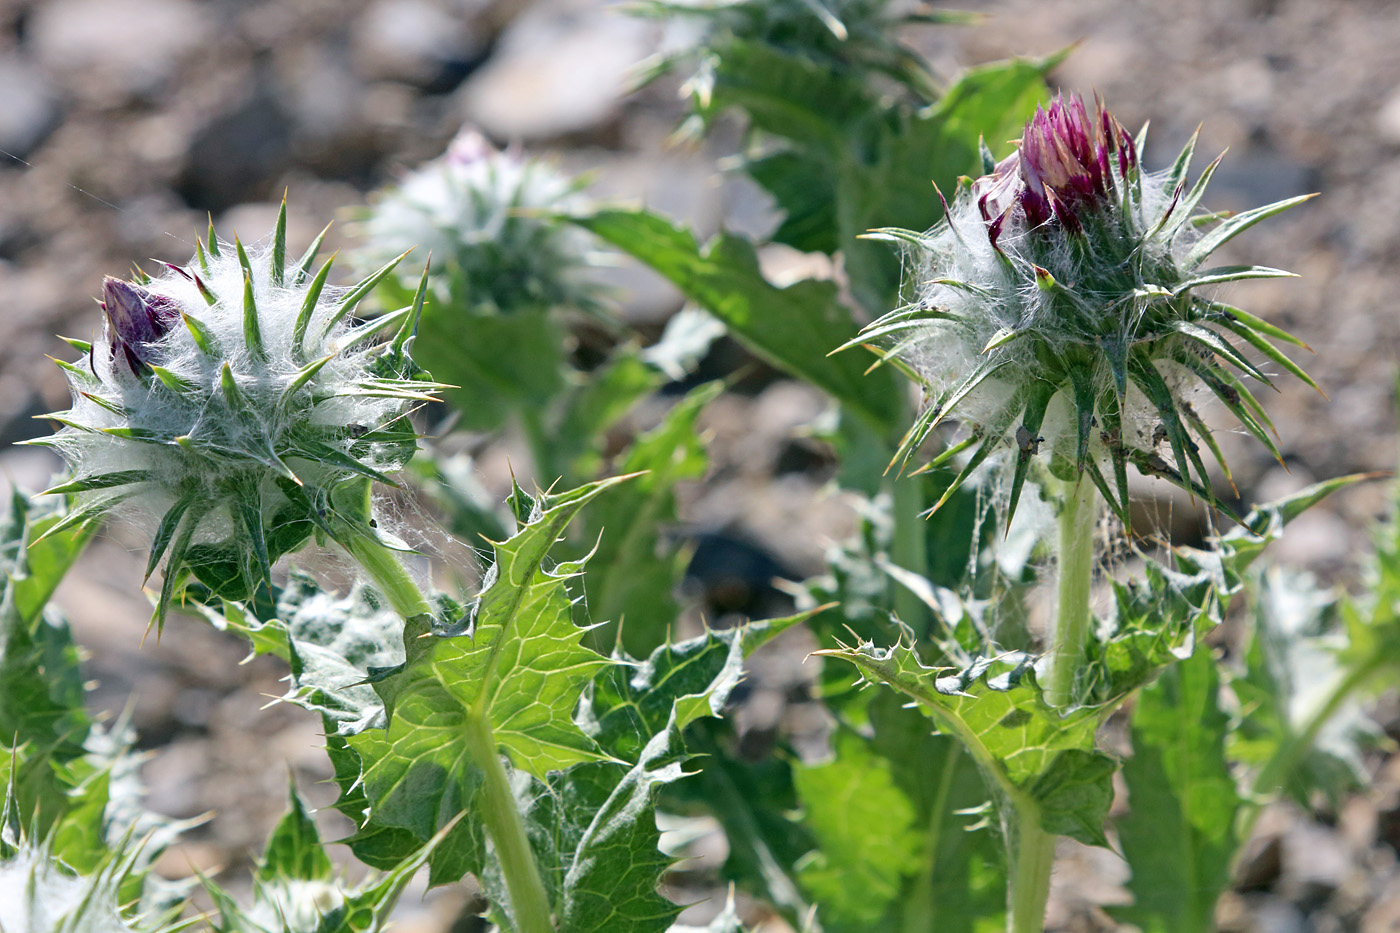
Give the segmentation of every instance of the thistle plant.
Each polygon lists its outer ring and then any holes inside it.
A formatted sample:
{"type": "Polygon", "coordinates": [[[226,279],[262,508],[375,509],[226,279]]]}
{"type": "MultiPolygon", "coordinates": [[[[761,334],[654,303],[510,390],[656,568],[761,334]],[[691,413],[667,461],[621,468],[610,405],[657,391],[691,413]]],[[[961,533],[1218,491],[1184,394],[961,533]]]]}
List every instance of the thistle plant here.
{"type": "Polygon", "coordinates": [[[595,288],[580,273],[586,261],[585,244],[578,231],[555,222],[545,215],[573,208],[584,183],[564,176],[540,160],[527,158],[515,150],[498,151],[483,135],[468,126],[456,136],[442,156],[411,173],[375,199],[357,231],[363,243],[358,260],[376,268],[406,250],[416,248],[435,257],[434,285],[444,285],[452,305],[485,314],[507,314],[565,306],[592,308],[595,288]]]}
{"type": "MultiPolygon", "coordinates": [[[[464,426],[479,430],[496,430],[516,416],[528,421],[550,406],[572,377],[565,350],[569,340],[556,311],[570,308],[601,315],[596,283],[588,278],[586,234],[557,220],[558,214],[578,207],[582,181],[568,178],[543,161],[527,157],[515,149],[500,151],[470,127],[459,133],[442,156],[406,175],[399,183],[375,195],[352,231],[358,244],[353,262],[365,271],[383,266],[405,250],[416,247],[433,257],[429,286],[432,298],[420,323],[420,362],[453,387],[446,394],[460,412],[464,426]]],[[[385,302],[407,304],[414,287],[413,280],[391,276],[384,289],[385,302]]],[[[543,451],[543,441],[535,444],[537,455],[543,451]]]]}
{"type": "Polygon", "coordinates": [[[173,596],[190,573],[218,596],[240,600],[269,585],[271,566],[316,533],[355,552],[375,553],[382,539],[367,511],[365,487],[407,464],[417,446],[407,414],[437,387],[408,355],[424,292],[410,305],[364,324],[354,321],[355,308],[403,257],[395,258],[348,290],[327,285],[332,259],[312,271],[321,238],[296,262],[286,256],[285,202],[272,237],[259,249],[220,241],[212,229],[187,266],[169,265],[158,279],[138,271],[132,282],[108,277],[103,286],[104,333],[95,341],[69,340],[85,357],[77,363],[60,362],[72,391],[72,408],[49,416],[64,427],[41,442],[57,449],[69,463],[73,477],[46,492],[77,495],[75,509],[49,533],[123,508],[135,515],[159,515],[146,568],[147,578],[164,562],[164,577],[154,619],[161,624],[173,596]],[[375,337],[397,327],[388,343],[375,337]]]}
{"type": "MultiPolygon", "coordinates": [[[[712,114],[713,93],[724,56],[739,46],[763,44],[803,58],[823,68],[860,75],[881,75],[909,88],[920,100],[933,101],[939,96],[938,83],[922,55],[896,37],[899,30],[909,25],[963,23],[972,19],[968,14],[939,10],[926,3],[877,0],[740,0],[736,2],[701,3],[649,0],[634,8],[639,15],[700,19],[707,25],[696,72],[685,85],[703,119],[712,114]]],[[[694,56],[688,49],[654,64],[646,77],[651,78],[673,68],[679,59],[694,56]]]]}
{"type": "MultiPolygon", "coordinates": [[[[1008,528],[1033,468],[1058,512],[1058,593],[1053,641],[1040,673],[1046,703],[1072,717],[1091,655],[1087,650],[1096,520],[1101,500],[1128,526],[1127,466],[1173,482],[1220,508],[1198,448],[1206,445],[1230,477],[1219,447],[1190,400],[1204,387],[1278,458],[1268,417],[1243,380],[1272,381],[1231,339],[1235,339],[1317,388],[1270,340],[1303,345],[1284,331],[1211,295],[1223,283],[1291,274],[1261,266],[1204,266],[1215,250],[1247,227],[1310,198],[1301,196],[1231,216],[1197,212],[1219,157],[1188,187],[1194,136],[1163,176],[1149,175],[1139,160],[1146,132],[1134,139],[1097,100],[1092,112],[1078,96],[1059,96],[1027,122],[1017,149],[998,163],[983,145],[984,177],[962,183],[943,220],[927,233],[885,228],[870,235],[906,245],[913,265],[913,292],[908,303],[875,321],[846,346],[883,341],[885,355],[922,384],[932,401],[898,446],[895,462],[906,461],[942,421],[955,416],[971,433],[932,460],[938,467],[972,451],[933,512],[990,459],[1006,451],[1009,475],[1004,520],[1008,528]]],[[[1054,844],[1036,808],[1015,804],[1012,824],[1011,930],[1040,929],[1054,844]]]]}
{"type": "Polygon", "coordinates": [[[935,510],[991,456],[1009,449],[1012,462],[1005,521],[1009,525],[1032,467],[1039,463],[1061,486],[1060,610],[1050,687],[1055,703],[1068,703],[1087,622],[1093,531],[1100,496],[1128,526],[1127,466],[1170,481],[1219,506],[1198,448],[1204,444],[1230,478],[1220,447],[1191,401],[1205,387],[1278,458],[1269,418],[1243,380],[1248,376],[1272,387],[1273,382],[1230,338],[1236,338],[1315,388],[1314,382],[1270,341],[1304,345],[1283,330],[1212,296],[1221,283],[1292,275],[1264,266],[1204,266],[1209,256],[1236,234],[1311,197],[1296,197],[1231,216],[1197,212],[1219,157],[1187,188],[1195,136],[1161,177],[1146,173],[1139,160],[1146,130],[1135,140],[1098,101],[1091,113],[1080,97],[1061,95],[1027,122],[1018,149],[996,164],[983,146],[984,177],[962,184],[943,221],[926,233],[886,228],[870,235],[910,246],[916,283],[910,302],[870,324],[855,342],[894,340],[885,355],[901,359],[934,399],[902,439],[896,460],[908,458],[943,420],[954,416],[970,428],[970,436],[934,459],[939,466],[969,448],[973,451],[935,510]]]}
{"type": "Polygon", "coordinates": [[[917,285],[909,303],[867,326],[859,341],[895,338],[890,355],[904,359],[934,400],[904,437],[897,457],[907,459],[941,421],[956,416],[974,435],[943,457],[976,447],[954,488],[1001,447],[1014,446],[1015,464],[1007,509],[1009,522],[1036,454],[1063,481],[1089,480],[1126,524],[1128,463],[1145,475],[1163,477],[1216,503],[1196,441],[1212,450],[1228,480],[1228,466],[1190,398],[1205,387],[1278,458],[1270,420],[1241,377],[1274,384],[1232,341],[1235,337],[1315,388],[1313,381],[1269,341],[1305,345],[1284,331],[1211,295],[1222,283],[1292,274],[1263,266],[1203,267],[1211,253],[1245,228],[1311,198],[1303,195],[1232,216],[1196,211],[1220,158],[1215,159],[1188,190],[1186,178],[1195,144],[1194,136],[1164,176],[1149,175],[1138,160],[1143,138],[1134,140],[1101,105],[1090,113],[1080,97],[1059,97],[1028,122],[1017,150],[995,165],[984,147],[985,176],[962,186],[944,221],[926,233],[885,228],[870,235],[911,245],[917,285]]]}

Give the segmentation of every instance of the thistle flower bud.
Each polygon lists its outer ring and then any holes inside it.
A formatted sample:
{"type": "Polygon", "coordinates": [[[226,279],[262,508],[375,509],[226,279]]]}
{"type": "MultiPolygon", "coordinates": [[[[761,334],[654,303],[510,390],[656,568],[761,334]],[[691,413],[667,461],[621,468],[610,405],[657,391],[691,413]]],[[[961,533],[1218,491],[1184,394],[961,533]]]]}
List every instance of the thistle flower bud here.
{"type": "Polygon", "coordinates": [[[1027,227],[1037,230],[1054,218],[1067,232],[1082,233],[1081,213],[1108,209],[1112,183],[1111,162],[1116,162],[1121,177],[1139,167],[1133,139],[1106,110],[1099,109],[1097,120],[1090,118],[1080,97],[1057,97],[1048,111],[1040,107],[1027,125],[1020,147],[995,166],[991,174],[973,181],[971,190],[993,246],[1012,211],[1018,209],[1027,227]]]}
{"type": "Polygon", "coordinates": [[[476,312],[497,313],[545,311],[558,306],[593,308],[596,287],[579,274],[585,263],[585,241],[581,232],[543,215],[571,208],[582,185],[515,151],[498,151],[479,133],[467,127],[456,136],[443,156],[406,176],[398,186],[387,190],[373,203],[359,230],[364,245],[359,258],[366,266],[377,265],[414,246],[434,256],[434,281],[446,285],[453,306],[476,312]]]}
{"type": "Polygon", "coordinates": [[[326,285],[332,261],[311,272],[320,238],[298,263],[286,258],[285,205],[269,244],[251,251],[238,241],[220,243],[212,228],[187,267],[170,266],[158,280],[140,273],[132,283],[109,277],[104,282],[105,340],[70,342],[88,356],[83,365],[63,363],[74,398],[70,410],[50,416],[64,427],[42,442],[62,452],[74,477],[47,492],[76,494],[76,504],[61,527],[94,519],[119,506],[159,517],[146,575],[165,562],[157,622],[188,571],[218,595],[245,599],[269,579],[271,564],[317,532],[337,540],[367,531],[362,496],[352,490],[404,466],[416,450],[416,435],[406,419],[410,407],[437,388],[408,355],[424,289],[411,305],[362,325],[352,319],[356,306],[397,264],[395,259],[348,290],[326,285]],[[376,343],[378,333],[398,327],[389,343],[376,343]]]}
{"type": "Polygon", "coordinates": [[[1205,387],[1275,455],[1272,423],[1243,381],[1246,376],[1272,386],[1269,377],[1241,350],[1241,344],[1316,388],[1315,383],[1270,341],[1306,346],[1286,332],[1210,294],[1223,282],[1291,275],[1277,269],[1255,266],[1203,267],[1210,253],[1241,231],[1312,196],[1296,197],[1232,216],[1196,212],[1219,158],[1188,188],[1186,181],[1196,137],[1162,176],[1145,173],[1138,158],[1146,131],[1134,140],[1098,101],[1091,115],[1081,98],[1059,96],[1027,123],[1017,150],[998,163],[983,150],[984,177],[963,183],[941,222],[926,233],[895,229],[873,231],[870,236],[902,243],[911,255],[914,274],[908,303],[868,326],[851,345],[895,338],[888,355],[901,357],[935,400],[906,435],[895,460],[905,460],[943,419],[953,415],[971,427],[974,436],[941,455],[940,462],[965,449],[976,448],[948,495],[1001,447],[1015,451],[1008,520],[1033,461],[1039,454],[1063,481],[1088,475],[1125,524],[1127,520],[1126,466],[1170,480],[1216,504],[1197,441],[1207,446],[1230,476],[1213,436],[1188,399],[1205,387]]]}
{"type": "Polygon", "coordinates": [[[166,297],[153,294],[140,286],[107,275],[103,284],[104,299],[101,304],[106,314],[113,338],[135,348],[157,342],[179,322],[179,311],[175,303],[166,297]]]}

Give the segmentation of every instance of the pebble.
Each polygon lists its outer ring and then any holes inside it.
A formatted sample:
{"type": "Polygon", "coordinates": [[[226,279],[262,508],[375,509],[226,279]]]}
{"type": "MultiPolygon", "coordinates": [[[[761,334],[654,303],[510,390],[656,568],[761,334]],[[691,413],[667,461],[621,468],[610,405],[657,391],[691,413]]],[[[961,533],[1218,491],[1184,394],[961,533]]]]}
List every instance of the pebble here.
{"type": "Polygon", "coordinates": [[[266,193],[261,189],[286,166],[291,155],[292,123],[282,107],[273,82],[261,77],[242,99],[235,101],[198,131],[192,139],[177,188],[188,205],[198,210],[218,213],[228,207],[266,193]]]}
{"type": "Polygon", "coordinates": [[[1400,145],[1400,88],[1395,88],[1376,112],[1375,121],[1376,131],[1382,140],[1391,145],[1400,145]]]}
{"type": "Polygon", "coordinates": [[[16,55],[0,56],[0,88],[4,88],[4,106],[0,108],[0,146],[12,159],[23,159],[41,143],[58,124],[61,114],[49,81],[33,64],[16,55]]]}
{"type": "Polygon", "coordinates": [[[460,77],[483,52],[486,38],[468,15],[454,15],[439,4],[423,0],[379,0],[365,9],[352,26],[352,45],[356,70],[367,80],[392,80],[434,89],[449,81],[454,73],[460,77]]]}
{"type": "Polygon", "coordinates": [[[208,38],[215,27],[206,5],[187,0],[51,0],[38,4],[28,33],[37,57],[72,92],[100,106],[117,106],[130,96],[149,95],[159,90],[175,73],[178,66],[208,38]]]}
{"type": "Polygon", "coordinates": [[[481,126],[489,135],[503,139],[543,139],[596,127],[614,116],[628,87],[631,70],[650,53],[652,31],[647,24],[614,11],[543,2],[533,6],[508,28],[488,63],[459,90],[462,117],[481,126]]]}

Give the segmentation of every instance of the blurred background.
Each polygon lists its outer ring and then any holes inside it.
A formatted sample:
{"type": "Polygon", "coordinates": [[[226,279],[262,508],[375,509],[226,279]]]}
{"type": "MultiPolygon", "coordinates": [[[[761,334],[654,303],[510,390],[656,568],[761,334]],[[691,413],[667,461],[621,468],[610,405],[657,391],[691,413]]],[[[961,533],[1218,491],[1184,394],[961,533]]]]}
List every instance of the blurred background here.
{"type": "MultiPolygon", "coordinates": [[[[48,429],[32,416],[67,406],[62,374],[44,358],[72,353],[54,334],[90,337],[99,320],[90,303],[103,277],[152,259],[185,262],[210,215],[223,233],[267,231],[285,189],[293,250],[406,170],[437,155],[467,122],[498,143],[550,155],[567,173],[592,172],[592,197],[645,203],[707,235],[724,226],[761,238],[777,220],[763,192],[715,167],[738,146],[742,127],[723,125],[701,144],[670,140],[686,109],[673,78],[632,92],[637,65],[692,38],[681,25],[634,18],[599,0],[0,0],[0,481],[41,489],[58,463],[47,450],[11,446],[48,429]]],[[[1152,119],[1147,164],[1162,169],[1201,122],[1200,154],[1230,149],[1212,187],[1212,208],[1243,208],[1317,190],[1323,196],[1237,239],[1224,261],[1276,264],[1303,277],[1237,285],[1249,307],[1310,343],[1317,356],[1300,360],[1331,398],[1289,379],[1267,403],[1281,434],[1286,469],[1252,443],[1226,449],[1246,499],[1266,499],[1341,473],[1394,468],[1396,373],[1400,350],[1400,58],[1400,9],[1390,0],[1142,0],[998,0],[958,4],[986,16],[977,26],[927,28],[909,35],[943,78],[978,62],[1076,48],[1052,74],[1052,86],[1101,95],[1127,127],[1152,119]]],[[[287,763],[315,803],[331,800],[317,719],[268,699],[284,692],[276,664],[241,664],[242,647],[201,625],[175,623],[142,644],[150,607],[137,588],[140,542],[114,527],[90,550],[58,595],[100,685],[94,699],[110,713],[133,710],[155,808],[176,816],[217,815],[165,858],[169,874],[245,865],[283,806],[287,763]]],[[[723,585],[764,589],[775,572],[801,577],[820,571],[823,545],[852,526],[850,509],[824,492],[831,460],[795,437],[825,406],[816,390],[784,380],[726,340],[712,349],[706,375],[746,372],[740,388],[709,407],[703,427],[713,434],[711,476],[686,491],[682,518],[700,534],[720,536],[752,563],[723,585]]],[[[1222,909],[1230,930],[1400,930],[1400,758],[1378,759],[1373,790],[1320,823],[1280,808],[1262,821],[1246,879],[1222,909]]],[[[1336,496],[1295,523],[1274,553],[1279,562],[1345,584],[1387,495],[1374,483],[1336,496]]],[[[1061,872],[1053,921],[1074,929],[1098,929],[1088,904],[1113,898],[1113,871],[1089,859],[1061,872]]],[[[624,264],[608,274],[632,323],[656,335],[682,299],[660,280],[624,264]]],[[[461,892],[406,899],[405,929],[446,930],[463,907],[461,892]]],[[[504,495],[509,442],[481,458],[487,487],[504,495]]],[[[800,656],[779,661],[758,681],[780,698],[786,681],[801,679],[800,656]]],[[[774,276],[802,267],[790,250],[765,257],[774,276]]],[[[1400,735],[1400,710],[1381,710],[1381,723],[1400,735]]]]}

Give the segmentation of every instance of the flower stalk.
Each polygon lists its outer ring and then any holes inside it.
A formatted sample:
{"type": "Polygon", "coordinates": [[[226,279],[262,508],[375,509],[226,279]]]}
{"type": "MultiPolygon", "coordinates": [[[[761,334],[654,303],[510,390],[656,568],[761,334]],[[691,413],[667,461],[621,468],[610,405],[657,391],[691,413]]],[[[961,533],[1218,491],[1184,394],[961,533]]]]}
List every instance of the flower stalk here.
{"type": "Polygon", "coordinates": [[[1063,503],[1058,519],[1058,569],[1056,616],[1046,687],[1046,701],[1057,708],[1067,707],[1074,702],[1074,688],[1084,654],[1084,648],[1092,623],[1090,600],[1094,562],[1094,546],[1100,499],[1098,491],[1092,482],[1081,478],[1075,482],[1066,484],[1063,503]]]}
{"type": "Polygon", "coordinates": [[[463,740],[474,762],[483,775],[481,818],[491,839],[509,895],[516,928],[521,933],[553,933],[548,896],[537,867],[519,811],[488,720],[483,715],[468,714],[463,740]]]}
{"type": "Polygon", "coordinates": [[[1014,822],[1008,834],[1008,850],[1010,872],[1008,933],[1043,933],[1045,915],[1055,854],[1055,836],[1042,829],[1040,808],[1028,800],[1021,800],[1012,807],[1014,822]]]}
{"type": "MultiPolygon", "coordinates": [[[[489,719],[478,711],[469,711],[465,717],[464,744],[483,781],[478,814],[492,842],[509,895],[517,929],[522,933],[552,933],[549,899],[531,849],[523,821],[516,804],[489,719]]],[[[433,614],[432,605],[404,566],[400,557],[373,536],[362,532],[345,536],[343,543],[349,553],[388,599],[395,611],[407,621],[416,617],[433,614]]]]}

